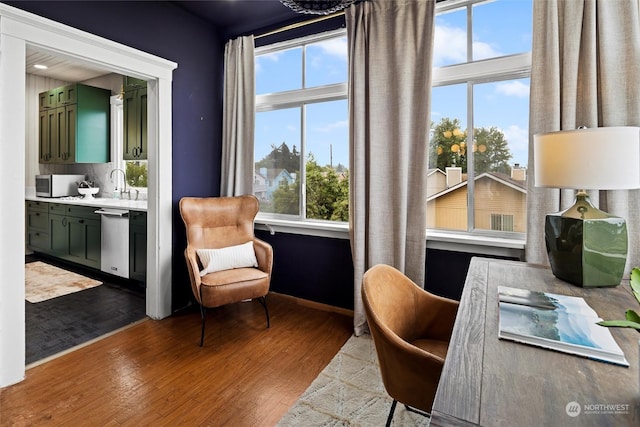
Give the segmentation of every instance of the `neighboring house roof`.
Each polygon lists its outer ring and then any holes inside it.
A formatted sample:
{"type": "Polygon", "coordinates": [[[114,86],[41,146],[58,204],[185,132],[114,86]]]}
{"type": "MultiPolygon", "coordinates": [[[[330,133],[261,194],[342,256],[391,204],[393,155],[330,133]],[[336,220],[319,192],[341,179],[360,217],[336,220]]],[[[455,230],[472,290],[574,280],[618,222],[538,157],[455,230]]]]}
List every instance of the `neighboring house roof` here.
{"type": "MultiPolygon", "coordinates": [[[[474,181],[477,181],[483,178],[491,179],[506,186],[514,189],[524,194],[527,193],[525,181],[512,180],[507,174],[496,172],[485,172],[475,177],[474,181]]],[[[428,202],[449,193],[453,192],[462,187],[466,186],[468,181],[466,180],[426,198],[428,202]]]]}
{"type": "MultiPolygon", "coordinates": [[[[259,169],[254,171],[255,173],[256,174],[261,176],[265,178],[266,179],[273,180],[279,176],[283,174],[285,174],[291,177],[291,175],[286,169],[280,168],[270,168],[266,169],[266,175],[259,169]]],[[[260,168],[263,169],[265,168],[260,168]]]]}

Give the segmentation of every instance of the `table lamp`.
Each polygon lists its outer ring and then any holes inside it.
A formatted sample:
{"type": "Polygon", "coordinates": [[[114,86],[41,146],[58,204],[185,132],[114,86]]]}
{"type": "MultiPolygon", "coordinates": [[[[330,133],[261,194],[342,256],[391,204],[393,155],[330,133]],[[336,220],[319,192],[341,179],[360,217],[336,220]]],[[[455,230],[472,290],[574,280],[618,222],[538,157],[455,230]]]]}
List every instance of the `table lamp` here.
{"type": "Polygon", "coordinates": [[[546,215],[545,224],[545,241],[551,267],[555,276],[570,283],[583,287],[616,286],[621,282],[626,262],[628,243],[627,229],[625,220],[602,211],[592,205],[585,190],[615,190],[640,188],[640,127],[604,127],[600,128],[582,128],[534,135],[535,186],[571,189],[577,190],[575,204],[564,211],[546,215]]]}

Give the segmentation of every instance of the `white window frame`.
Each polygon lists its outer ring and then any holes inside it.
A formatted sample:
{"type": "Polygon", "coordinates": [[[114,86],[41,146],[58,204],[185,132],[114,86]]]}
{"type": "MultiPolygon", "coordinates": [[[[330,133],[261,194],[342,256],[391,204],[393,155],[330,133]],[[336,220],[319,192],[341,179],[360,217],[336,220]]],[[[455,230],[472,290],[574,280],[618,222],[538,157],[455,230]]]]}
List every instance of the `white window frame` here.
{"type": "MultiPolygon", "coordinates": [[[[449,0],[436,5],[436,14],[448,12],[466,7],[467,19],[467,54],[468,62],[433,68],[432,87],[440,87],[461,84],[467,84],[467,99],[466,120],[468,129],[474,129],[473,92],[474,85],[500,81],[530,78],[532,61],[531,52],[520,53],[473,61],[471,48],[473,31],[472,26],[472,5],[485,2],[489,0],[449,0]]],[[[520,247],[524,250],[525,233],[508,232],[491,230],[484,230],[475,228],[474,195],[475,183],[474,158],[473,151],[469,149],[467,161],[468,174],[467,187],[467,230],[458,232],[438,229],[427,229],[427,235],[442,235],[455,237],[466,234],[481,239],[513,240],[520,247]]],[[[473,132],[467,132],[467,146],[473,146],[473,132]]]]}
{"type": "MultiPolygon", "coordinates": [[[[322,236],[336,237],[336,230],[348,231],[348,222],[311,219],[306,218],[306,166],[305,157],[307,153],[306,144],[306,105],[347,99],[348,84],[346,82],[265,94],[256,95],[255,113],[274,111],[289,108],[300,108],[300,121],[301,125],[300,134],[300,154],[301,158],[300,173],[299,215],[292,215],[260,212],[256,218],[256,223],[269,225],[267,229],[273,232],[277,224],[280,231],[293,232],[297,234],[310,234],[305,230],[314,229],[313,236],[319,231],[322,236]]],[[[326,40],[346,36],[346,29],[340,29],[255,48],[255,56],[267,54],[312,44],[326,40]]],[[[305,70],[304,63],[305,57],[304,53],[302,59],[303,87],[305,70]]],[[[344,238],[344,234],[340,232],[340,238],[344,238]]]]}

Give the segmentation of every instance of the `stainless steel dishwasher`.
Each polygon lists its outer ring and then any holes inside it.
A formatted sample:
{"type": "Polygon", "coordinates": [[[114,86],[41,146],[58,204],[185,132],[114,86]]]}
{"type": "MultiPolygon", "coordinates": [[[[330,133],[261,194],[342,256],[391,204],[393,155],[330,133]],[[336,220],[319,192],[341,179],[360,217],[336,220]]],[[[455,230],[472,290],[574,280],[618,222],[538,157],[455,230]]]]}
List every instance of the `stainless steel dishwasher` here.
{"type": "Polygon", "coordinates": [[[129,278],[129,210],[106,208],[102,208],[94,212],[101,215],[101,270],[105,272],[125,278],[129,278]]]}

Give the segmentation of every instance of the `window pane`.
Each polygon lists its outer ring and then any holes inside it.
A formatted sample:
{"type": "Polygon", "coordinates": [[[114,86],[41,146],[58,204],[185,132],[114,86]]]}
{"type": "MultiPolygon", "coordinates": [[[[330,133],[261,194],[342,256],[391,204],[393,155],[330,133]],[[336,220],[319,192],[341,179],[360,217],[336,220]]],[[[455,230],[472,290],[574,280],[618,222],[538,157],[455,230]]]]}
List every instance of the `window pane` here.
{"type": "Polygon", "coordinates": [[[473,60],[477,60],[531,51],[532,41],[532,0],[496,0],[498,1],[476,4],[473,8],[473,60]]]}
{"type": "Polygon", "coordinates": [[[528,130],[529,78],[474,85],[474,166],[476,175],[474,197],[475,229],[493,230],[491,222],[492,215],[499,215],[502,219],[501,230],[505,231],[526,232],[526,169],[528,157],[528,130]],[[505,222],[504,217],[512,217],[509,223],[505,222]]]}
{"type": "Polygon", "coordinates": [[[302,47],[286,50],[256,56],[255,61],[256,90],[256,94],[265,94],[302,88],[302,47]]]}
{"type": "Polygon", "coordinates": [[[436,15],[435,22],[434,49],[433,66],[438,67],[467,62],[467,36],[466,13],[466,8],[462,8],[454,11],[436,15]]]}
{"type": "Polygon", "coordinates": [[[260,201],[260,212],[271,212],[284,214],[299,215],[299,186],[300,164],[301,112],[300,108],[286,109],[256,113],[255,134],[255,154],[254,193],[260,201]]]}
{"type": "Polygon", "coordinates": [[[460,230],[467,230],[467,198],[466,177],[467,173],[466,160],[467,156],[466,105],[466,84],[459,84],[432,88],[432,119],[430,140],[428,181],[427,224],[428,228],[438,228],[460,230]]]}
{"type": "Polygon", "coordinates": [[[347,41],[346,37],[339,37],[308,45],[306,48],[305,65],[305,87],[313,87],[323,85],[339,83],[343,83],[347,81],[347,41]]]}
{"type": "Polygon", "coordinates": [[[306,214],[307,218],[340,221],[348,221],[348,196],[349,192],[348,167],[349,162],[348,135],[348,109],[346,100],[312,104],[306,106],[306,214]]]}

